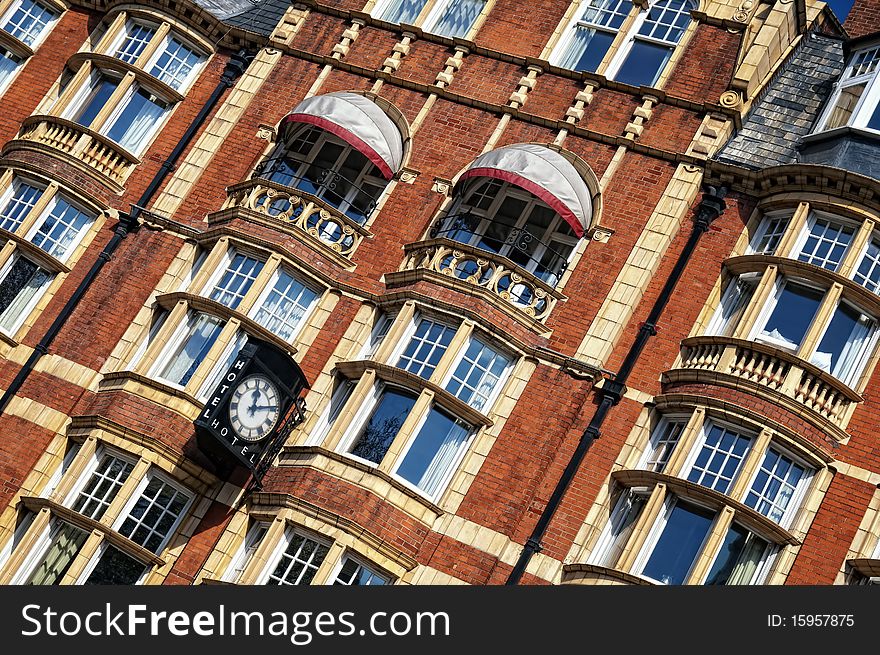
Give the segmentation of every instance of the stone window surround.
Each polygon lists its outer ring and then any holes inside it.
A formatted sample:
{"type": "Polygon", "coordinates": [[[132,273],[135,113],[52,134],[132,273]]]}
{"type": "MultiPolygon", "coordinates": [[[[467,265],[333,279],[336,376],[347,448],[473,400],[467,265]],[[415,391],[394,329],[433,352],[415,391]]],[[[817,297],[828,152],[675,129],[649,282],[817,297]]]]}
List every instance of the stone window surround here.
{"type": "MultiPolygon", "coordinates": [[[[793,274],[786,277],[825,289],[824,297],[798,350],[798,357],[806,361],[818,345],[839,301],[843,299],[880,321],[880,298],[852,280],[873,236],[880,239],[876,215],[855,206],[803,194],[766,199],[755,209],[729,258],[724,262],[724,272],[718,279],[689,336],[699,336],[705,333],[712,322],[728,284],[739,276],[731,274],[730,267],[743,255],[754,261],[738,260],[745,266],[756,271],[763,269],[758,285],[739,319],[731,338],[748,338],[763,318],[765,308],[787,261],[791,261],[793,274]],[[855,226],[855,233],[843,258],[835,273],[790,258],[806,239],[807,223],[814,211],[823,216],[835,216],[855,226]],[[767,216],[778,216],[785,213],[791,217],[773,256],[747,255],[767,216]]],[[[857,394],[861,393],[870,379],[880,356],[875,338],[858,378],[848,385],[857,394]]]]}
{"type": "Polygon", "coordinates": [[[71,522],[91,533],[61,584],[77,584],[86,578],[102,554],[104,545],[109,544],[145,563],[147,569],[138,584],[160,584],[171,568],[208,506],[198,498],[210,491],[205,481],[191,476],[174,463],[153,450],[135,446],[129,440],[98,429],[81,441],[79,436],[71,435],[69,443],[80,445],[54,488],[45,488],[39,497],[21,499],[19,503],[37,514],[0,571],[0,579],[7,585],[27,574],[43,554],[43,546],[47,541],[53,519],[71,522]],[[187,503],[155,554],[136,544],[117,532],[139,495],[154,476],[190,497],[187,503]],[[130,462],[135,466],[101,518],[95,521],[83,517],[69,508],[100,462],[104,454],[110,454],[130,462]]]}
{"type": "Polygon", "coordinates": [[[237,238],[222,236],[213,243],[204,243],[207,249],[201,257],[194,254],[189,275],[180,281],[177,291],[157,295],[151,300],[168,311],[162,319],[162,314],[154,315],[162,324],[151,323],[139,339],[137,349],[130,353],[125,369],[144,379],[153,380],[156,386],[184,393],[194,406],[199,406],[199,399],[211,390],[202,388],[211,375],[218,362],[222,362],[239,331],[243,331],[268,340],[293,353],[300,352],[297,346],[305,345],[301,339],[304,329],[309,325],[317,307],[323,303],[327,294],[326,285],[317,282],[282,256],[255,246],[237,238]],[[166,346],[183,324],[189,312],[207,312],[227,322],[212,346],[186,385],[182,387],[157,379],[154,375],[166,354],[166,346]],[[270,290],[276,273],[282,269],[288,271],[304,284],[318,292],[318,296],[301,319],[289,343],[260,326],[249,315],[270,290]],[[216,279],[223,274],[230,255],[233,251],[258,257],[265,262],[259,274],[235,310],[207,298],[216,279]]]}
{"type": "Polygon", "coordinates": [[[17,346],[58,291],[72,269],[109,218],[114,217],[115,212],[99,206],[85,196],[42,174],[30,170],[6,168],[0,176],[0,188],[4,193],[10,188],[14,177],[38,182],[45,190],[14,233],[5,233],[6,243],[0,250],[0,269],[5,268],[17,252],[22,252],[42,267],[54,273],[54,277],[40,294],[36,302],[25,315],[13,334],[0,333],[0,339],[8,346],[17,346]],[[28,242],[24,237],[34,226],[57,192],[62,193],[76,204],[94,215],[95,219],[88,228],[84,230],[62,262],[28,242]]]}
{"type": "Polygon", "coordinates": [[[615,501],[611,491],[622,487],[614,476],[642,475],[638,468],[648,454],[651,438],[662,426],[665,417],[687,418],[687,423],[663,474],[645,473],[652,495],[642,510],[615,568],[590,565],[612,579],[626,580],[633,576],[630,570],[645,563],[643,546],[665,502],[673,495],[695,505],[710,506],[702,496],[716,496],[710,503],[718,511],[707,541],[702,547],[689,578],[691,584],[704,578],[717,554],[717,550],[737,510],[745,514],[746,520],[755,523],[746,527],[766,539],[779,544],[776,555],[763,580],[763,584],[782,584],[833,475],[829,466],[833,460],[831,455],[817,448],[789,429],[741,407],[694,397],[661,396],[646,406],[621,451],[612,473],[604,484],[566,561],[574,571],[580,562],[589,562],[606,528],[615,501]],[[757,435],[729,494],[707,491],[676,476],[695,447],[706,421],[722,422],[757,435]],[[734,498],[745,497],[770,443],[814,471],[811,479],[799,485],[800,502],[796,510],[787,510],[783,528],[748,508],[734,498]],[[698,488],[696,495],[687,488],[698,488]],[[723,521],[723,529],[718,529],[719,521],[723,521]]]}
{"type": "MultiPolygon", "coordinates": [[[[644,2],[633,2],[633,7],[617,32],[602,61],[593,73],[611,79],[622,63],[632,44],[634,37],[650,8],[648,0],[644,2]]],[[[547,60],[553,65],[558,65],[559,59],[571,40],[575,24],[581,19],[582,8],[589,0],[572,0],[570,7],[559,23],[556,29],[542,52],[541,58],[547,60]]],[[[692,38],[698,24],[698,20],[691,20],[674,49],[669,59],[660,71],[654,88],[663,89],[692,38]]],[[[698,5],[703,4],[697,0],[698,5]]]]}

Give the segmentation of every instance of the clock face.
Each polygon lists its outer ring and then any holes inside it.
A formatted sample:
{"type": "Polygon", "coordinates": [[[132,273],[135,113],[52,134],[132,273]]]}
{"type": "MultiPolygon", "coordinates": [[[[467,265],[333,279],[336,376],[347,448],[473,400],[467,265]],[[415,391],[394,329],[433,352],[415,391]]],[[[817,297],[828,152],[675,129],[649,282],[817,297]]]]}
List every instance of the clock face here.
{"type": "Polygon", "coordinates": [[[276,387],[266,376],[259,374],[245,377],[232,393],[229,404],[229,411],[232,428],[239,438],[248,441],[258,441],[264,438],[275,426],[280,416],[280,396],[276,387]]]}

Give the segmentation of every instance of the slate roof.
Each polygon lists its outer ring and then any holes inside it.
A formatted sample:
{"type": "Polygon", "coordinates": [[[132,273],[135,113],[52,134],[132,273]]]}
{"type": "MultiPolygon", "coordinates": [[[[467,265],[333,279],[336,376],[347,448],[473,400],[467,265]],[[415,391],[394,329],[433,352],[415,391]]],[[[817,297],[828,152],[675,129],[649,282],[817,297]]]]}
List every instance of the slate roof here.
{"type": "Polygon", "coordinates": [[[796,162],[798,139],[810,133],[814,123],[844,66],[843,41],[811,31],[776,74],[744,120],[742,128],[715,157],[718,161],[737,164],[755,169],[796,162]]]}
{"type": "Polygon", "coordinates": [[[270,34],[288,7],[292,4],[292,0],[194,0],[197,4],[228,24],[252,32],[266,36],[270,34]]]}

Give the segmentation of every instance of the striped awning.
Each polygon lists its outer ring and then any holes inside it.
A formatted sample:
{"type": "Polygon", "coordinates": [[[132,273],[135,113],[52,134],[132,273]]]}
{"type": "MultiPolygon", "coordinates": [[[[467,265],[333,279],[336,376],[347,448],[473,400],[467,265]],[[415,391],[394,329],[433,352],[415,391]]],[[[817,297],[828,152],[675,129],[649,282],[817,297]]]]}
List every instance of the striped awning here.
{"type": "Polygon", "coordinates": [[[592,196],[585,182],[572,163],[558,152],[538,144],[525,143],[507,146],[479,155],[459,178],[459,186],[466,180],[479,177],[489,177],[504,180],[537,196],[569,223],[576,235],[580,237],[589,229],[592,216],[592,196]]]}
{"type": "Polygon", "coordinates": [[[388,115],[376,104],[365,96],[350,92],[335,92],[306,99],[297,105],[281,122],[281,137],[285,138],[296,125],[306,123],[315,125],[335,135],[355,148],[374,163],[386,179],[390,179],[399,171],[403,161],[403,145],[400,131],[388,115]]]}

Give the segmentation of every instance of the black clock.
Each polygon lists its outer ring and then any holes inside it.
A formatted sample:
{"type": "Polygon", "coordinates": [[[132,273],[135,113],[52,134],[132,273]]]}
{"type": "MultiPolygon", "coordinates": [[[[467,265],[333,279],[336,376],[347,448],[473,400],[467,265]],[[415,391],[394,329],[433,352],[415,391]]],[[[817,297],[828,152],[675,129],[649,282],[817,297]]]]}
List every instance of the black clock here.
{"type": "Polygon", "coordinates": [[[246,441],[260,441],[271,433],[280,418],[281,398],[277,387],[266,375],[258,373],[248,376],[241,380],[231,393],[229,404],[229,414],[231,427],[237,436],[246,441]]]}
{"type": "Polygon", "coordinates": [[[309,386],[303,373],[289,353],[270,343],[250,337],[208,399],[201,413],[194,421],[199,448],[212,460],[219,471],[230,472],[235,466],[243,465],[251,469],[257,475],[271,458],[278,447],[279,440],[304,418],[305,403],[299,394],[309,386]]]}

